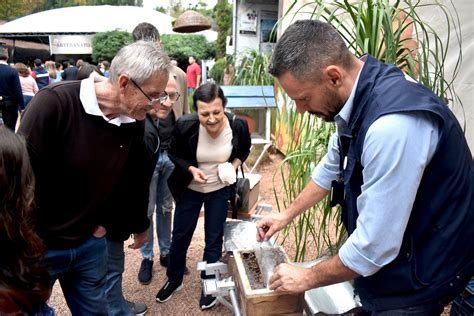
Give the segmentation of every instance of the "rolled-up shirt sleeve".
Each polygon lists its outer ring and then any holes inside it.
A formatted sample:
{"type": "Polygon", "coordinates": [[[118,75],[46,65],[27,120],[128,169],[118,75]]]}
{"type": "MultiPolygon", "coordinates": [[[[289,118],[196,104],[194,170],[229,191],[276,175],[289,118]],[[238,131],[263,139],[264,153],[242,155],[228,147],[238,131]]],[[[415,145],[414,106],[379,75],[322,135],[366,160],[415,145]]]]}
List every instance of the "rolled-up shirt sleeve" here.
{"type": "Polygon", "coordinates": [[[425,167],[432,158],[438,142],[438,130],[436,122],[428,113],[409,113],[405,114],[392,114],[383,116],[373,123],[366,134],[361,161],[363,168],[363,184],[361,188],[361,193],[357,200],[358,216],[356,228],[338,252],[344,265],[363,276],[370,276],[395,259],[400,250],[404,233],[407,225],[425,167]]]}
{"type": "Polygon", "coordinates": [[[327,152],[323,157],[319,163],[314,170],[311,177],[313,181],[321,187],[327,190],[331,190],[331,182],[336,179],[339,171],[339,154],[338,137],[336,133],[334,133],[329,140],[327,152]]]}

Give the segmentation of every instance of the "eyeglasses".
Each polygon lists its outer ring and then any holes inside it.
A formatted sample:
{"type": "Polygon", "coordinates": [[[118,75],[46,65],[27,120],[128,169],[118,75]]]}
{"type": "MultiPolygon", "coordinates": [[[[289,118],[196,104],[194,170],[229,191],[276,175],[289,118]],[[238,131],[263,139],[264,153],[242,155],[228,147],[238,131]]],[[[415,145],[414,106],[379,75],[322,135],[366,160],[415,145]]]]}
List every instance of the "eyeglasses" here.
{"type": "Polygon", "coordinates": [[[169,97],[166,91],[161,92],[159,97],[157,98],[151,98],[148,94],[144,92],[141,88],[134,80],[130,78],[130,80],[135,87],[149,100],[149,104],[152,105],[159,103],[161,104],[162,103],[166,102],[167,98],[169,97]]]}
{"type": "Polygon", "coordinates": [[[179,99],[180,95],[179,92],[174,92],[170,93],[167,93],[167,97],[171,102],[175,102],[179,99]]]}

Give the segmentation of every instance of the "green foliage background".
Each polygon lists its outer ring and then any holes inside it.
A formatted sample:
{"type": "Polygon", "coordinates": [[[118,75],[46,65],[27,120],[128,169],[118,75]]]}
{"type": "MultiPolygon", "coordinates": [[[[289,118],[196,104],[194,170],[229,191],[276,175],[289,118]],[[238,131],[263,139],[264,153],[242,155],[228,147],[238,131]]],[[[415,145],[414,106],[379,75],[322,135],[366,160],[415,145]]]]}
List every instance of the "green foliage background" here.
{"type": "Polygon", "coordinates": [[[143,6],[143,0],[40,0],[38,5],[34,8],[33,12],[38,12],[57,8],[74,6],[95,5],[107,5],[128,6],[126,5],[133,6],[143,6]]]}
{"type": "Polygon", "coordinates": [[[215,9],[215,18],[217,26],[218,36],[215,44],[216,48],[216,58],[220,58],[225,57],[226,53],[226,40],[228,35],[231,28],[232,20],[232,5],[229,4],[227,0],[218,0],[215,9]]]}
{"type": "Polygon", "coordinates": [[[116,54],[120,48],[132,42],[132,34],[126,31],[115,30],[113,31],[97,33],[93,36],[92,43],[93,49],[92,58],[94,62],[99,62],[104,59],[110,62],[116,54]]]}
{"type": "Polygon", "coordinates": [[[200,62],[203,59],[211,59],[215,57],[215,46],[211,43],[202,35],[177,35],[163,34],[161,39],[164,49],[171,58],[176,60],[181,68],[186,69],[188,62],[188,57],[193,54],[200,62]]]}
{"type": "Polygon", "coordinates": [[[217,59],[215,63],[211,69],[209,73],[209,76],[217,83],[221,85],[223,84],[223,77],[225,68],[227,65],[227,60],[224,56],[224,58],[221,58],[217,59]]]}

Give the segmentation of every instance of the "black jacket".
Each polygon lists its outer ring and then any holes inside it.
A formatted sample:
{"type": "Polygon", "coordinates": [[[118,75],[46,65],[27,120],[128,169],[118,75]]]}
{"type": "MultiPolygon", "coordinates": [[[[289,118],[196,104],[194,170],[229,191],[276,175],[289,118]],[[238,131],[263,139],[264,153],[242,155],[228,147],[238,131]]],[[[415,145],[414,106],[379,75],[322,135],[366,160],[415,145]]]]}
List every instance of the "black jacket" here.
{"type": "Polygon", "coordinates": [[[132,161],[126,169],[124,175],[120,178],[110,203],[107,230],[107,239],[115,241],[124,241],[128,239],[131,234],[141,233],[148,229],[148,225],[143,221],[137,221],[131,217],[143,218],[144,214],[147,214],[149,197],[149,187],[154,170],[157,162],[160,143],[158,128],[155,121],[147,114],[145,120],[144,144],[134,149],[134,154],[140,159],[132,161]],[[124,199],[124,197],[129,197],[129,199],[124,199]]]}
{"type": "MultiPolygon", "coordinates": [[[[171,143],[169,153],[170,158],[175,165],[174,171],[168,180],[169,189],[177,202],[193,178],[192,175],[187,169],[191,166],[198,167],[196,155],[199,135],[199,129],[200,123],[196,112],[182,117],[177,121],[172,134],[171,143]]],[[[237,117],[234,118],[234,114],[225,112],[225,114],[229,120],[233,135],[232,144],[233,148],[230,157],[228,161],[230,162],[236,158],[244,162],[247,158],[250,152],[251,140],[247,123],[244,119],[237,117]]]]}

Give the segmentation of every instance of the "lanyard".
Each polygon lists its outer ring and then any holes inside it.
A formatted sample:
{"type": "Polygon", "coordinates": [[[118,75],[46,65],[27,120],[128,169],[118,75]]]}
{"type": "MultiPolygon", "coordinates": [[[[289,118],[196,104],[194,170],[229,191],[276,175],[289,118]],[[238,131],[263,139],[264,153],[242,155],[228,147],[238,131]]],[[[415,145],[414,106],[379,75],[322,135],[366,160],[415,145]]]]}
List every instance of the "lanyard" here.
{"type": "Polygon", "coordinates": [[[344,176],[344,171],[347,166],[347,156],[349,148],[350,143],[353,136],[342,134],[338,137],[339,153],[339,170],[337,180],[333,180],[331,184],[330,201],[330,206],[333,207],[338,204],[343,206],[345,199],[344,176]]]}

